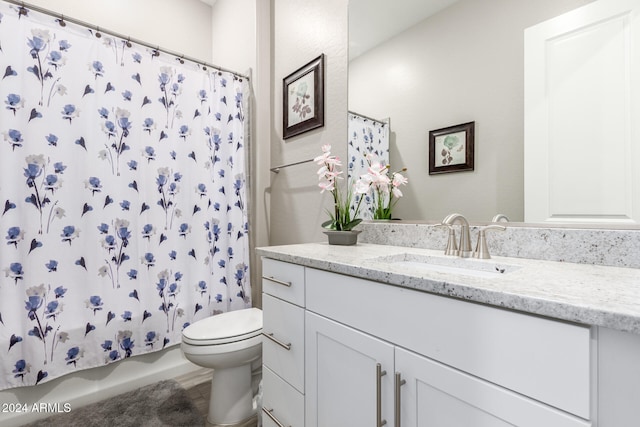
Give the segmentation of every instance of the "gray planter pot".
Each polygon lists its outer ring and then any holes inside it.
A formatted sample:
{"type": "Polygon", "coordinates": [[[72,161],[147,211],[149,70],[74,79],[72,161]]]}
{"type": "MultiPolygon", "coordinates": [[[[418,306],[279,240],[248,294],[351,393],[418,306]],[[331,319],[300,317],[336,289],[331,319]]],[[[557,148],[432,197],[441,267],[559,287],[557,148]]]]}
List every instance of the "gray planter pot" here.
{"type": "Polygon", "coordinates": [[[331,245],[355,245],[357,242],[357,237],[361,230],[338,231],[334,230],[327,230],[323,232],[328,236],[328,243],[331,245]]]}

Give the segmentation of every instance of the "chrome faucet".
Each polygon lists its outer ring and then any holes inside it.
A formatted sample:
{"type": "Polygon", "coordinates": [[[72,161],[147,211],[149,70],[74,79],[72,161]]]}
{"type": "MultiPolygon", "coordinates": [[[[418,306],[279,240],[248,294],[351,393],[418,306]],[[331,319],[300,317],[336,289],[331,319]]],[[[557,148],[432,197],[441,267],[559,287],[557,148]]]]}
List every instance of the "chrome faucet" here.
{"type": "Polygon", "coordinates": [[[457,222],[459,222],[461,226],[460,241],[458,248],[458,252],[459,256],[464,258],[471,257],[472,253],[471,244],[469,225],[468,221],[462,214],[454,213],[447,216],[442,222],[443,225],[447,225],[451,226],[457,222]]]}
{"type": "Polygon", "coordinates": [[[492,222],[498,222],[502,221],[505,222],[509,222],[509,218],[506,215],[502,214],[498,213],[500,214],[497,214],[493,217],[492,222]]]}

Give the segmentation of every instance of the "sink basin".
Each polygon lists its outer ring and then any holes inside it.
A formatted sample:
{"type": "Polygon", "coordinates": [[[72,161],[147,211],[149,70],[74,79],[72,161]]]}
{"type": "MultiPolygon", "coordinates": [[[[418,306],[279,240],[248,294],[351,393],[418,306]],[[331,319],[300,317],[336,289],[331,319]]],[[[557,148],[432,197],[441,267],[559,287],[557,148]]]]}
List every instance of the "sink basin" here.
{"type": "Polygon", "coordinates": [[[373,261],[385,263],[411,271],[422,272],[430,271],[487,278],[497,278],[518,270],[521,266],[511,264],[507,264],[493,260],[483,260],[471,258],[466,258],[439,256],[422,255],[406,253],[376,258],[373,261]]]}

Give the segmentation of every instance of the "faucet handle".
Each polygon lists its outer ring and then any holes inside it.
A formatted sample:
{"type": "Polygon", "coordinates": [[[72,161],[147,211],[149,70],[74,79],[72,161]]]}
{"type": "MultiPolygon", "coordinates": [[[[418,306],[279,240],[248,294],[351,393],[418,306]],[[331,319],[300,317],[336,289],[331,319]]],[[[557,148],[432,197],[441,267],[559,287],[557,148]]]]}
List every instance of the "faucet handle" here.
{"type": "Polygon", "coordinates": [[[489,225],[479,229],[477,244],[474,252],[473,253],[473,258],[487,259],[491,258],[488,247],[486,241],[485,231],[497,230],[504,231],[506,227],[499,225],[489,225]]]}
{"type": "Polygon", "coordinates": [[[447,227],[449,231],[447,245],[444,252],[445,255],[455,256],[459,256],[459,251],[457,246],[455,230],[454,226],[447,224],[441,223],[435,225],[438,227],[447,227]]]}

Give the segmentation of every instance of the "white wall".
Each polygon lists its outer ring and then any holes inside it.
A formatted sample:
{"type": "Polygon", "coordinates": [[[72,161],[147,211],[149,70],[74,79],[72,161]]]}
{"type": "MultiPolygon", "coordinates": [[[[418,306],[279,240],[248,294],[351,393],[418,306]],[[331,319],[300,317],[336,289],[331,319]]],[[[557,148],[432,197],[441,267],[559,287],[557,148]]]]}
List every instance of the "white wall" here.
{"type": "Polygon", "coordinates": [[[212,52],[211,21],[211,6],[198,0],[53,0],[28,0],[26,3],[41,7],[130,37],[205,62],[211,62],[212,52]]]}
{"type": "Polygon", "coordinates": [[[353,60],[349,65],[349,109],[372,117],[391,118],[391,169],[408,168],[409,185],[403,189],[405,197],[397,203],[394,216],[408,220],[440,220],[453,211],[460,212],[477,221],[488,221],[498,212],[506,214],[513,220],[522,221],[524,216],[523,179],[524,102],[523,29],[587,3],[592,0],[547,0],[525,1],[501,0],[463,0],[417,25],[384,44],[353,60]],[[428,131],[475,120],[475,171],[435,175],[428,175],[428,131]]]}
{"type": "Polygon", "coordinates": [[[211,27],[213,44],[212,51],[212,59],[213,63],[244,74],[250,68],[255,71],[256,61],[256,0],[216,0],[213,6],[213,12],[211,16],[211,27]]]}
{"type": "MultiPolygon", "coordinates": [[[[346,159],[347,113],[347,56],[348,35],[347,0],[273,0],[273,9],[273,70],[271,140],[271,165],[276,166],[311,159],[321,154],[321,145],[332,144],[334,153],[346,159]],[[325,126],[285,140],[282,137],[282,79],[324,52],[326,57],[325,68],[325,126]]],[[[327,240],[321,231],[321,223],[329,219],[324,209],[329,207],[330,194],[320,194],[317,184],[317,164],[308,163],[283,169],[279,174],[271,174],[271,185],[264,196],[270,205],[269,230],[271,245],[327,240]]]]}

